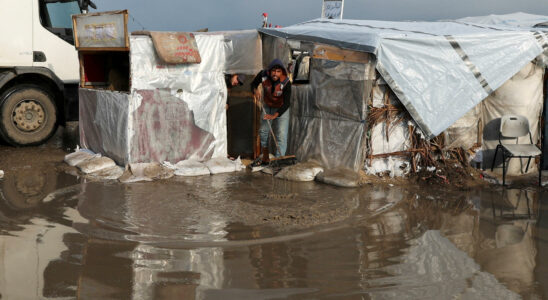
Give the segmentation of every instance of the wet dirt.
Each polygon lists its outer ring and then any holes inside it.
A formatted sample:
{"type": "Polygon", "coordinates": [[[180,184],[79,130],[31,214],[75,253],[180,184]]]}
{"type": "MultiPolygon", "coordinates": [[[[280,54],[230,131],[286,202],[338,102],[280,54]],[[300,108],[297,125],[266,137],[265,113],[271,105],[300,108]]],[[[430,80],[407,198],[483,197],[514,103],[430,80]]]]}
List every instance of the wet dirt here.
{"type": "Polygon", "coordinates": [[[371,299],[375,298],[440,299],[544,299],[548,294],[548,224],[546,216],[548,192],[533,185],[505,188],[483,184],[464,188],[437,179],[410,181],[372,181],[357,189],[336,187],[316,182],[290,182],[260,173],[245,172],[195,177],[175,177],[160,181],[123,184],[113,180],[99,180],[85,176],[62,162],[68,146],[59,134],[45,146],[29,148],[0,147],[0,167],[6,174],[0,182],[0,292],[3,299],[38,299],[61,298],[96,299],[371,299]]]}

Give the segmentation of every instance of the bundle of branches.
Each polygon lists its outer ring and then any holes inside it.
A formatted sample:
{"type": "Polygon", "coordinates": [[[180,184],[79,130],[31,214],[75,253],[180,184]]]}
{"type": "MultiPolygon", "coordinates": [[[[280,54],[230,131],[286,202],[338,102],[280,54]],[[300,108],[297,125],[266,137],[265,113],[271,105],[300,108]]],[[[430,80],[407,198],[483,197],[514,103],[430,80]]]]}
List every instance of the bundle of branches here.
{"type": "Polygon", "coordinates": [[[388,136],[390,126],[391,124],[396,125],[410,118],[408,114],[402,107],[393,105],[392,104],[388,104],[382,107],[371,107],[368,117],[368,123],[371,126],[381,123],[386,123],[387,129],[386,131],[388,136]]]}
{"type": "MultiPolygon", "coordinates": [[[[408,126],[410,143],[410,148],[406,150],[397,152],[372,155],[368,155],[370,159],[375,158],[394,156],[407,156],[411,158],[413,172],[416,173],[419,169],[425,169],[428,167],[439,167],[441,161],[444,164],[446,159],[454,159],[458,161],[463,165],[467,164],[467,152],[461,148],[456,148],[445,150],[444,136],[440,135],[431,140],[426,140],[418,127],[410,125],[408,126]]],[[[389,137],[392,131],[398,124],[412,119],[408,111],[399,102],[392,104],[390,100],[392,93],[388,88],[383,95],[383,107],[374,107],[370,101],[368,120],[370,128],[378,124],[383,123],[385,127],[386,140],[389,141],[389,137]]],[[[371,150],[371,146],[368,139],[368,146],[371,150]]]]}
{"type": "MultiPolygon", "coordinates": [[[[430,141],[426,140],[416,127],[409,125],[409,135],[411,147],[413,149],[415,149],[414,153],[411,157],[413,172],[417,172],[418,167],[424,168],[438,165],[438,161],[435,154],[441,154],[442,145],[443,141],[439,136],[435,138],[430,141]]],[[[440,156],[443,158],[443,155],[440,156]]]]}
{"type": "Polygon", "coordinates": [[[397,125],[404,121],[409,120],[410,116],[409,114],[399,102],[398,105],[390,104],[390,98],[391,92],[388,88],[383,95],[383,107],[373,107],[371,104],[369,109],[368,122],[369,126],[374,126],[380,123],[385,123],[386,129],[385,131],[387,140],[389,141],[389,136],[392,128],[391,125],[397,125]]]}

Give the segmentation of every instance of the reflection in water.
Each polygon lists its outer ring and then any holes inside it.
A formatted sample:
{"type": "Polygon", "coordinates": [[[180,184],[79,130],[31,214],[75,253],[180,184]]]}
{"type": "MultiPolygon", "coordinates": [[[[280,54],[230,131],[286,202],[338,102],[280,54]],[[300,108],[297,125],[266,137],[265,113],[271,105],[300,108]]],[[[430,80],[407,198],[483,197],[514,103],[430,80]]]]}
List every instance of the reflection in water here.
{"type": "Polygon", "coordinates": [[[479,247],[476,259],[483,269],[493,274],[502,282],[512,290],[518,293],[527,294],[534,292],[534,271],[536,264],[536,256],[537,252],[534,240],[534,228],[539,218],[540,204],[537,190],[521,190],[511,189],[503,191],[502,196],[491,195],[491,201],[483,211],[480,226],[480,235],[478,243],[479,247]],[[489,209],[491,214],[488,219],[489,209]]]}
{"type": "Polygon", "coordinates": [[[65,263],[58,263],[61,254],[66,252],[72,244],[70,237],[78,234],[71,226],[71,219],[79,216],[75,210],[70,208],[71,204],[76,204],[74,191],[68,189],[55,201],[47,201],[49,195],[55,191],[78,183],[74,177],[57,173],[52,170],[38,171],[23,168],[22,170],[11,170],[0,183],[0,232],[4,233],[0,237],[0,290],[4,299],[39,299],[45,297],[63,297],[74,296],[74,291],[76,287],[75,265],[80,265],[80,261],[72,261],[65,263]],[[56,276],[49,276],[52,272],[56,276]]]}
{"type": "MultiPolygon", "coordinates": [[[[219,176],[184,179],[169,182],[121,185],[115,183],[91,182],[79,184],[77,192],[54,193],[47,202],[37,201],[33,207],[9,204],[0,206],[4,235],[0,236],[0,288],[3,298],[26,299],[73,297],[84,299],[228,299],[329,298],[459,298],[466,299],[540,297],[546,272],[538,273],[537,237],[544,229],[538,226],[543,211],[538,190],[485,190],[453,192],[396,187],[371,186],[356,190],[341,189],[314,183],[294,184],[288,187],[297,198],[274,200],[264,196],[272,180],[269,176],[243,174],[239,176],[219,176]]],[[[66,186],[66,180],[57,178],[57,189],[66,186]]]]}

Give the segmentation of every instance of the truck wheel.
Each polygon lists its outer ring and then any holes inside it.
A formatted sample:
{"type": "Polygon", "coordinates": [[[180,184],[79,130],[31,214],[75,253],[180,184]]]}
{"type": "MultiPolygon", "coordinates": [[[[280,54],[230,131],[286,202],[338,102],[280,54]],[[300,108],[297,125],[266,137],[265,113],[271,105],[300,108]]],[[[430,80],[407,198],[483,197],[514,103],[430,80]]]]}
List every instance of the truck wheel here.
{"type": "Polygon", "coordinates": [[[53,98],[47,90],[35,85],[20,85],[8,89],[0,98],[0,133],[7,142],[15,146],[27,146],[41,144],[51,137],[55,132],[57,128],[57,109],[54,103],[53,98]]]}

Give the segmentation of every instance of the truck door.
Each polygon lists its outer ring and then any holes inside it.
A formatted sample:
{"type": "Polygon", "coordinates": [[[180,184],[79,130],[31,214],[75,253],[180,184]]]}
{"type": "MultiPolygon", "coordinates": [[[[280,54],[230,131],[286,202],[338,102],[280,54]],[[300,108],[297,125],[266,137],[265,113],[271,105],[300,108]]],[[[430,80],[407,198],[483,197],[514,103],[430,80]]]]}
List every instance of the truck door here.
{"type": "Polygon", "coordinates": [[[0,67],[27,66],[32,66],[33,53],[32,46],[32,29],[33,23],[32,18],[33,6],[32,8],[33,0],[0,0],[0,45],[0,67]]]}
{"type": "Polygon", "coordinates": [[[72,20],[71,15],[82,13],[77,1],[68,1],[58,2],[39,0],[35,0],[37,5],[34,6],[34,10],[35,20],[33,28],[34,62],[34,67],[45,67],[51,70],[60,79],[66,84],[79,82],[79,65],[77,53],[74,47],[72,28],[72,20]]]}

